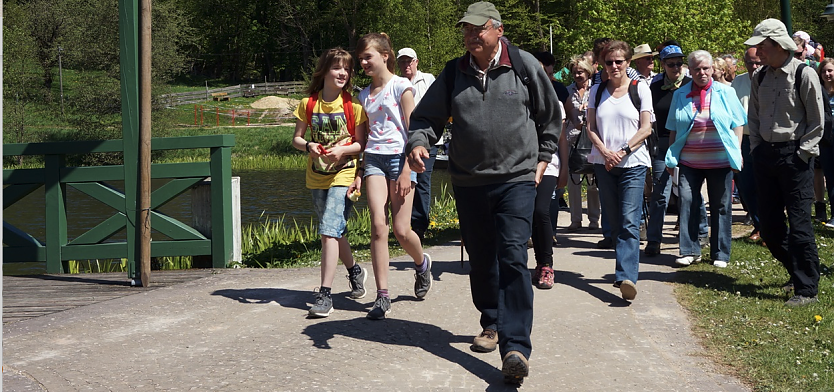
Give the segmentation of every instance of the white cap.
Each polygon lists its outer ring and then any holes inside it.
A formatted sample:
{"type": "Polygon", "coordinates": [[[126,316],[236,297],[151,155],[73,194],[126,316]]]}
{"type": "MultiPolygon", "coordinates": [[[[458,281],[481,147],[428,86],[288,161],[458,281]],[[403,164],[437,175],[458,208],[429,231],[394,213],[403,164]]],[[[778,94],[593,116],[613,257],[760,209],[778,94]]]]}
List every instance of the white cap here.
{"type": "Polygon", "coordinates": [[[399,50],[397,56],[397,60],[401,57],[405,56],[409,57],[413,59],[417,59],[417,56],[415,51],[411,48],[406,47],[399,50]]]}

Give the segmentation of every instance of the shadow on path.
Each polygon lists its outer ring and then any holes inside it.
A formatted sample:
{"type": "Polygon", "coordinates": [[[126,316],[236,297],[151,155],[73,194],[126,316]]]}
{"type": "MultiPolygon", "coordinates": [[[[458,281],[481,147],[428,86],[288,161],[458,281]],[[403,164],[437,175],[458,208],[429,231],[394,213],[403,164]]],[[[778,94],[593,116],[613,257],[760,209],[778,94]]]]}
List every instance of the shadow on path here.
{"type": "MultiPolygon", "coordinates": [[[[311,291],[290,290],[281,288],[247,288],[245,289],[223,289],[214,291],[211,295],[222,296],[239,302],[245,304],[266,304],[274,302],[283,307],[302,310],[306,312],[311,305],[315,294],[311,291]]],[[[359,300],[350,299],[347,292],[333,293],[334,307],[339,310],[356,311],[368,311],[373,303],[373,299],[370,295],[366,295],[365,299],[359,300]],[[357,301],[370,301],[366,303],[357,301]]]]}
{"type": "MultiPolygon", "coordinates": [[[[460,350],[452,346],[453,343],[470,343],[475,336],[465,336],[455,335],[448,331],[434,325],[405,320],[391,319],[376,321],[363,318],[358,318],[350,320],[337,320],[321,322],[307,326],[302,332],[312,340],[314,347],[322,349],[340,348],[331,346],[331,339],[339,335],[359,340],[363,340],[388,345],[395,345],[419,348],[449,362],[449,367],[459,366],[488,383],[487,391],[513,391],[517,389],[503,383],[503,375],[499,369],[469,353],[460,350]]],[[[416,374],[421,369],[413,369],[416,374]]],[[[496,355],[494,352],[486,355],[496,355]]]]}

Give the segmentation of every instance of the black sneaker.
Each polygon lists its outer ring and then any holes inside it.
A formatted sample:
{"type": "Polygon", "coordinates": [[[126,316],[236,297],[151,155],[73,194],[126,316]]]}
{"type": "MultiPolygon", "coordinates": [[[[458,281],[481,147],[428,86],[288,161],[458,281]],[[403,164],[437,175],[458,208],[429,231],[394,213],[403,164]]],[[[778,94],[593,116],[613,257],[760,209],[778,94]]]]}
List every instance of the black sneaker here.
{"type": "Polygon", "coordinates": [[[353,268],[349,270],[347,277],[351,291],[350,298],[356,299],[360,299],[365,297],[366,293],[364,286],[367,278],[367,274],[365,270],[358,265],[360,264],[355,264],[353,268]]]}
{"type": "Polygon", "coordinates": [[[655,241],[649,241],[647,245],[644,250],[644,254],[647,256],[656,256],[660,254],[660,243],[655,241]]]}
{"type": "Polygon", "coordinates": [[[368,319],[379,320],[385,319],[387,315],[391,313],[391,302],[389,297],[378,296],[371,310],[368,312],[367,317],[368,319]]]}
{"type": "Polygon", "coordinates": [[[313,304],[308,313],[309,317],[320,318],[328,317],[333,311],[333,307],[332,300],[331,296],[320,292],[315,294],[315,299],[313,304]]]}
{"type": "Polygon", "coordinates": [[[605,237],[597,243],[597,248],[602,249],[609,249],[613,248],[613,242],[611,238],[609,237],[605,237]]]}
{"type": "Polygon", "coordinates": [[[432,262],[431,258],[428,254],[424,253],[423,256],[423,263],[426,264],[426,269],[424,273],[415,272],[415,279],[414,290],[415,296],[419,299],[423,299],[431,288],[433,279],[431,273],[432,262]]]}

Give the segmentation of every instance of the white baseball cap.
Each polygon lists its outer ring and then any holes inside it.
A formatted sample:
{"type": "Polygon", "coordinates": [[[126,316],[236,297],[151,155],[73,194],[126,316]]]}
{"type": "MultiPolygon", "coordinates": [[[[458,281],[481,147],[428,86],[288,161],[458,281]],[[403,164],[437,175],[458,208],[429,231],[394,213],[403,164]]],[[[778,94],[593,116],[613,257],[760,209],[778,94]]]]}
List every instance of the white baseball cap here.
{"type": "Polygon", "coordinates": [[[406,47],[399,50],[397,56],[397,60],[401,57],[405,56],[409,57],[413,59],[417,59],[417,56],[415,51],[411,48],[406,47]]]}

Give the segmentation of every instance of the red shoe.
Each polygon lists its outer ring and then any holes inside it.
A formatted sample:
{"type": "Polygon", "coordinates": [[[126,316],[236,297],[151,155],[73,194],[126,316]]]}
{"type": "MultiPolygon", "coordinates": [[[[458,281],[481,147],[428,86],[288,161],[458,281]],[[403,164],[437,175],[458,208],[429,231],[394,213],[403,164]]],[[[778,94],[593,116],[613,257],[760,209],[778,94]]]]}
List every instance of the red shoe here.
{"type": "Polygon", "coordinates": [[[540,289],[551,289],[554,284],[554,278],[555,274],[552,268],[548,266],[538,265],[533,275],[533,282],[534,286],[540,289]]]}

